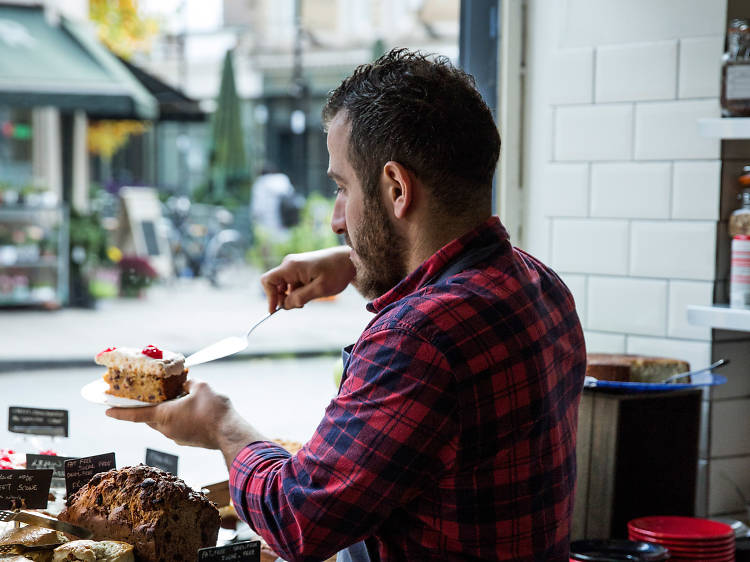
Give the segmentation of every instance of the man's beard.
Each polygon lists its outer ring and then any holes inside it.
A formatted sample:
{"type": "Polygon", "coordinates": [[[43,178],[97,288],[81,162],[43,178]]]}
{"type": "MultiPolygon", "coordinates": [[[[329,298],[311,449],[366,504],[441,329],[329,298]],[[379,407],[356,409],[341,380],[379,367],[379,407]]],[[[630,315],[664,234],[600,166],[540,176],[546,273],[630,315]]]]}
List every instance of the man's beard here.
{"type": "Polygon", "coordinates": [[[392,223],[387,218],[385,206],[376,195],[372,198],[366,197],[364,206],[363,219],[355,232],[356,245],[354,245],[349,235],[345,236],[347,244],[354,249],[358,258],[356,266],[356,276],[353,284],[364,297],[371,300],[381,296],[397,285],[407,275],[405,260],[405,241],[396,231],[392,223]]]}

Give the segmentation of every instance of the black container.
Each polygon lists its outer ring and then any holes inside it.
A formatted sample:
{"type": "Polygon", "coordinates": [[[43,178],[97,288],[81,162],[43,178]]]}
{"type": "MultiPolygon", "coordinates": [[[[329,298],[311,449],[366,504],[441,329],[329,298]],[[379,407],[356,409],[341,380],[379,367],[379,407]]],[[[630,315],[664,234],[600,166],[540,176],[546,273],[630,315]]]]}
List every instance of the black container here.
{"type": "Polygon", "coordinates": [[[670,556],[668,549],[660,545],[627,540],[611,539],[607,540],[582,540],[572,542],[570,546],[570,558],[573,560],[591,562],[620,562],[624,561],[641,562],[651,562],[668,560],[670,556]]]}

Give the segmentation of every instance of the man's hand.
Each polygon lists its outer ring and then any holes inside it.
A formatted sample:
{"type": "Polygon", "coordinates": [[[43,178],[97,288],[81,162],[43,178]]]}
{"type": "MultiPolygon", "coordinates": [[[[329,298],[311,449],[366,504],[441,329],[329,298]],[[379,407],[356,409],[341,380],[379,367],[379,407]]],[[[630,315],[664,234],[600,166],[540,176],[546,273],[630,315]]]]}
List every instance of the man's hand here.
{"type": "Polygon", "coordinates": [[[210,449],[218,449],[222,451],[228,466],[245,446],[253,442],[265,439],[234,410],[228,397],[215,393],[206,383],[195,380],[189,380],[184,384],[188,396],[149,407],[139,408],[111,408],[106,411],[107,416],[121,420],[145,423],[179,444],[210,449]]]}
{"type": "Polygon", "coordinates": [[[354,279],[356,272],[354,266],[349,258],[350,248],[346,246],[332,248],[299,254],[291,254],[285,257],[279,266],[265,273],[261,278],[262,285],[267,296],[270,313],[280,307],[287,309],[300,308],[309,301],[317,298],[337,295],[354,279]]]}

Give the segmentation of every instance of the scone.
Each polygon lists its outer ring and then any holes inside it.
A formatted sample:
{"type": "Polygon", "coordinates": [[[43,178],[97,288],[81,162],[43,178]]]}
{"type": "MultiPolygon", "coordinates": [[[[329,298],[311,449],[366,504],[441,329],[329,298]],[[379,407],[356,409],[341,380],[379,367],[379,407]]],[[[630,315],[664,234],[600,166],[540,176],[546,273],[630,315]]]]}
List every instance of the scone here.
{"type": "Polygon", "coordinates": [[[53,552],[52,562],[134,562],[133,547],[131,544],[120,541],[108,541],[76,540],[65,544],[56,548],[53,552]]]}
{"type": "Polygon", "coordinates": [[[119,540],[134,545],[134,557],[139,561],[154,562],[182,562],[197,559],[197,550],[216,545],[219,527],[219,512],[215,505],[202,494],[193,490],[177,477],[160,469],[140,465],[95,474],[90,481],[68,499],[66,507],[57,518],[92,530],[94,540],[119,540]]]}
{"type": "Polygon", "coordinates": [[[140,350],[127,347],[110,348],[106,349],[95,356],[95,363],[108,367],[103,379],[110,386],[106,392],[115,396],[156,403],[180,396],[188,372],[184,366],[185,359],[182,354],[164,351],[150,345],[140,350]]]}

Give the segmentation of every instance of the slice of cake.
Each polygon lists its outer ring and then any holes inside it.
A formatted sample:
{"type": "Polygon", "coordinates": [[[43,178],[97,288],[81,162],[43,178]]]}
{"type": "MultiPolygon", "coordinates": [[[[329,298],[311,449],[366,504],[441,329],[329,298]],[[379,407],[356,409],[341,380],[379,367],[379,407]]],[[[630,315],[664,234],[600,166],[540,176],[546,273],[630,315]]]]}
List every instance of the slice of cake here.
{"type": "MultiPolygon", "coordinates": [[[[629,382],[654,383],[660,382],[675,374],[684,373],[690,370],[690,366],[688,362],[678,359],[621,354],[610,354],[588,353],[586,375],[602,380],[629,382]]],[[[691,380],[688,377],[675,381],[679,383],[687,383],[691,380]]]]}
{"type": "Polygon", "coordinates": [[[103,377],[109,387],[106,392],[115,396],[156,403],[177,397],[182,393],[182,388],[187,376],[187,370],[184,366],[185,359],[182,354],[164,351],[150,345],[141,350],[127,347],[109,348],[96,355],[95,362],[108,368],[103,377]]]}

